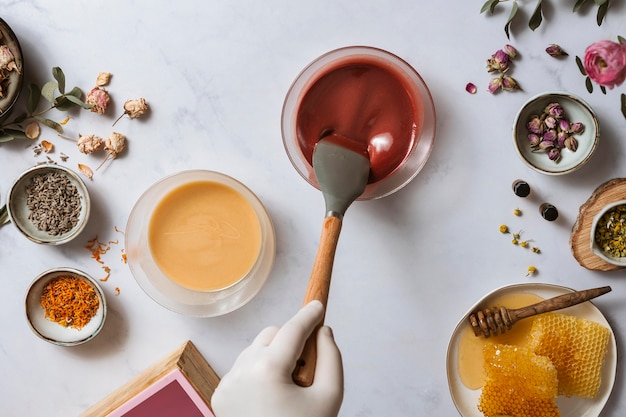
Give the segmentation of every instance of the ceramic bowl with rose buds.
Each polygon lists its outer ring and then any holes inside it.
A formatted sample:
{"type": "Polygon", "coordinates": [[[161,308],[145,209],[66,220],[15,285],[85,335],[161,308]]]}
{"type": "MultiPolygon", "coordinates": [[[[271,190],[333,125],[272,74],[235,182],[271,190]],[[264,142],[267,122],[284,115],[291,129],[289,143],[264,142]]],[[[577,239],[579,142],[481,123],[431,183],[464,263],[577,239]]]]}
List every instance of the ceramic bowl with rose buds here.
{"type": "Polygon", "coordinates": [[[557,91],[542,93],[531,98],[525,102],[515,117],[513,127],[513,137],[514,147],[521,160],[529,167],[538,172],[548,175],[563,175],[577,170],[589,161],[597,147],[599,139],[599,127],[597,118],[592,108],[582,99],[570,93],[557,91]]]}
{"type": "Polygon", "coordinates": [[[16,35],[7,23],[0,18],[0,120],[8,116],[19,97],[24,80],[24,68],[22,50],[16,35]]]}

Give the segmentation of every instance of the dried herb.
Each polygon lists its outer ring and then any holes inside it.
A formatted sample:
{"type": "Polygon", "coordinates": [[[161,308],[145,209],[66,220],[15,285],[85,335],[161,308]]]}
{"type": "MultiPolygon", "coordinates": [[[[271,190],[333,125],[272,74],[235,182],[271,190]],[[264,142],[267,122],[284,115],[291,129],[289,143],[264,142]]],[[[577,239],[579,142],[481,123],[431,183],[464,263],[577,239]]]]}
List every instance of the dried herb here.
{"type": "Polygon", "coordinates": [[[77,188],[64,173],[52,171],[33,176],[26,188],[27,197],[26,202],[27,207],[31,211],[28,217],[38,230],[44,231],[53,236],[65,234],[72,230],[78,223],[82,207],[81,198],[77,188]]]}
{"type": "Polygon", "coordinates": [[[619,205],[603,214],[597,224],[594,238],[596,243],[608,256],[615,257],[626,257],[626,205],[619,205]]]}

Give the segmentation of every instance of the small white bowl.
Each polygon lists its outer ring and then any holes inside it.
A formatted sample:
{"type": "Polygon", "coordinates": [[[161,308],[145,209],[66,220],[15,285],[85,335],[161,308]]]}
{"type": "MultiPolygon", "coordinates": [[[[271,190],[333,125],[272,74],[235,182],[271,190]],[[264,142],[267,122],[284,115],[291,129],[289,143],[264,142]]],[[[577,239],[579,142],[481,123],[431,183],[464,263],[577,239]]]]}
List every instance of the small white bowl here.
{"type": "Polygon", "coordinates": [[[36,243],[50,245],[58,245],[66,243],[70,241],[80,234],[85,227],[89,217],[91,204],[89,195],[86,185],[78,175],[73,171],[63,166],[54,164],[46,164],[33,167],[22,173],[13,184],[8,192],[6,208],[8,218],[24,236],[36,243]],[[39,230],[29,218],[31,211],[27,205],[27,188],[34,177],[48,173],[51,172],[58,172],[66,176],[69,180],[77,189],[81,202],[81,210],[79,215],[77,224],[70,230],[65,233],[54,235],[49,234],[47,231],[39,230]]]}
{"type": "Polygon", "coordinates": [[[98,334],[103,327],[106,318],[107,310],[106,300],[103,292],[98,282],[82,271],[71,268],[54,268],[40,274],[31,284],[27,292],[25,300],[26,317],[29,325],[35,334],[42,339],[53,344],[61,346],[73,346],[82,344],[91,340],[98,334]],[[94,317],[82,328],[65,327],[45,317],[45,312],[40,302],[43,291],[48,283],[59,276],[68,276],[83,280],[93,287],[99,300],[99,307],[94,317]]]}
{"type": "MultiPolygon", "coordinates": [[[[615,257],[610,255],[601,248],[596,241],[596,232],[602,217],[607,213],[619,206],[626,206],[626,199],[622,200],[619,200],[608,204],[603,207],[593,219],[592,223],[590,240],[591,242],[591,248],[592,252],[606,262],[617,266],[626,267],[626,257],[615,257]]],[[[626,221],[622,227],[626,228],[626,221]]]]}
{"type": "Polygon", "coordinates": [[[247,187],[236,179],[218,172],[206,170],[191,170],[177,173],[161,179],[146,190],[140,197],[131,211],[126,227],[125,236],[125,243],[129,266],[134,277],[145,293],[163,307],[183,315],[198,317],[212,317],[226,314],[240,308],[248,302],[261,290],[268,278],[273,266],[276,251],[275,232],[269,215],[259,198],[247,187]],[[251,268],[235,282],[228,286],[212,290],[200,290],[184,287],[164,273],[153,255],[149,240],[150,232],[150,224],[154,211],[162,200],[173,191],[187,184],[206,181],[218,183],[234,191],[244,198],[254,211],[260,225],[260,250],[251,268]]]}
{"type": "Polygon", "coordinates": [[[531,98],[521,107],[515,118],[513,128],[513,140],[516,151],[521,160],[528,166],[538,172],[549,175],[562,175],[575,171],[584,165],[591,157],[597,147],[599,139],[599,127],[596,115],[590,106],[582,99],[570,93],[557,91],[542,93],[531,98]],[[547,153],[543,151],[533,151],[529,143],[527,125],[532,116],[541,114],[546,106],[554,102],[559,103],[564,109],[566,118],[571,122],[581,122],[585,125],[584,133],[573,135],[578,141],[578,149],[574,153],[566,148],[562,149],[560,161],[556,162],[549,159],[547,153]]]}

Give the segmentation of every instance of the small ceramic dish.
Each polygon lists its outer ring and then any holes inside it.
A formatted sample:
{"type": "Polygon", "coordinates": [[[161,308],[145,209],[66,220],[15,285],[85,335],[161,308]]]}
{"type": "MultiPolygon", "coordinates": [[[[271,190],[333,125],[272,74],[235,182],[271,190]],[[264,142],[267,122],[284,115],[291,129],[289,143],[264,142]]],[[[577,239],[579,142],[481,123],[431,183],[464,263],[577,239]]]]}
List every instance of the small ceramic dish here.
{"type": "Polygon", "coordinates": [[[515,150],[522,161],[528,166],[538,172],[549,175],[562,175],[575,171],[584,165],[592,156],[597,147],[599,139],[599,127],[597,118],[591,107],[580,98],[570,93],[558,92],[547,92],[534,96],[523,105],[515,117],[513,128],[513,139],[515,150]],[[560,150],[560,158],[556,161],[550,159],[547,150],[541,150],[537,147],[532,147],[529,137],[528,123],[535,116],[541,117],[546,107],[553,103],[558,103],[564,111],[564,118],[571,123],[579,122],[584,125],[584,130],[580,133],[569,133],[577,142],[577,149],[573,151],[562,145],[557,146],[560,150]]]}
{"type": "Polygon", "coordinates": [[[32,282],[26,294],[25,303],[26,314],[29,326],[37,336],[46,341],[61,346],[73,346],[82,344],[96,337],[104,325],[107,313],[107,306],[105,296],[97,281],[82,271],[71,268],[55,268],[42,273],[32,282]],[[41,298],[46,286],[59,277],[66,277],[81,280],[88,284],[95,292],[98,302],[98,307],[94,316],[80,329],[70,326],[64,326],[45,317],[45,311],[41,304],[41,298]]]}
{"type": "Polygon", "coordinates": [[[591,234],[590,239],[592,252],[606,262],[617,266],[626,267],[626,200],[619,200],[604,206],[596,215],[592,221],[591,234]],[[613,256],[602,247],[606,245],[611,249],[611,241],[618,237],[625,242],[623,251],[624,256],[613,256]],[[600,243],[605,240],[607,243],[600,243]],[[614,236],[617,231],[618,236],[614,236]]]}
{"type": "Polygon", "coordinates": [[[2,86],[3,96],[0,100],[0,119],[9,114],[20,95],[22,88],[24,77],[24,67],[22,50],[16,35],[6,22],[0,18],[0,45],[6,46],[12,54],[14,66],[12,64],[11,71],[5,71],[6,78],[0,79],[0,85],[2,86]]]}
{"type": "MultiPolygon", "coordinates": [[[[21,233],[35,243],[51,245],[60,245],[70,241],[80,234],[87,224],[90,212],[90,198],[86,185],[76,173],[68,168],[54,164],[45,164],[33,167],[22,173],[13,184],[9,190],[7,197],[7,204],[2,211],[6,210],[7,220],[12,222],[21,233]],[[53,175],[58,178],[66,178],[75,189],[69,185],[65,184],[70,190],[69,194],[77,197],[80,202],[79,211],[71,214],[74,223],[70,230],[63,222],[51,228],[56,228],[59,233],[53,235],[48,231],[40,229],[30,218],[32,212],[28,204],[29,194],[28,190],[33,182],[49,175],[53,175]]],[[[39,187],[43,191],[57,185],[41,180],[46,184],[52,184],[39,187]]],[[[61,220],[61,214],[53,221],[65,221],[66,219],[61,220]]],[[[42,204],[48,203],[42,200],[42,204]]]]}
{"type": "Polygon", "coordinates": [[[128,264],[135,279],[147,295],[167,309],[187,316],[210,317],[227,314],[247,304],[263,287],[272,269],[276,251],[275,232],[269,214],[260,200],[248,187],[228,175],[208,170],[191,170],[173,174],[158,181],[142,194],[132,209],[126,226],[125,241],[128,264]],[[235,272],[223,272],[226,265],[236,265],[243,267],[235,272]],[[238,220],[244,217],[248,219],[245,226],[238,220]],[[254,249],[247,251],[252,240],[254,249]],[[223,279],[228,273],[229,279],[223,279]],[[236,206],[229,204],[236,201],[236,206]]]}

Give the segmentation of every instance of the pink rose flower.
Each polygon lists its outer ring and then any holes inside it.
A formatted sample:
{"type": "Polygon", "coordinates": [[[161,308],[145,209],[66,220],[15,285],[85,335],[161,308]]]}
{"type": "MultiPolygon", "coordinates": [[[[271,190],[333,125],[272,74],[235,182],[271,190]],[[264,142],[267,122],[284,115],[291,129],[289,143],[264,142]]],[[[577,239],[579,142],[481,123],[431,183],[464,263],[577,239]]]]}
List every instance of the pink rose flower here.
{"type": "Polygon", "coordinates": [[[589,78],[595,82],[610,89],[623,83],[626,78],[626,44],[622,44],[607,40],[604,40],[593,43],[586,49],[583,61],[583,64],[589,78]]]}

